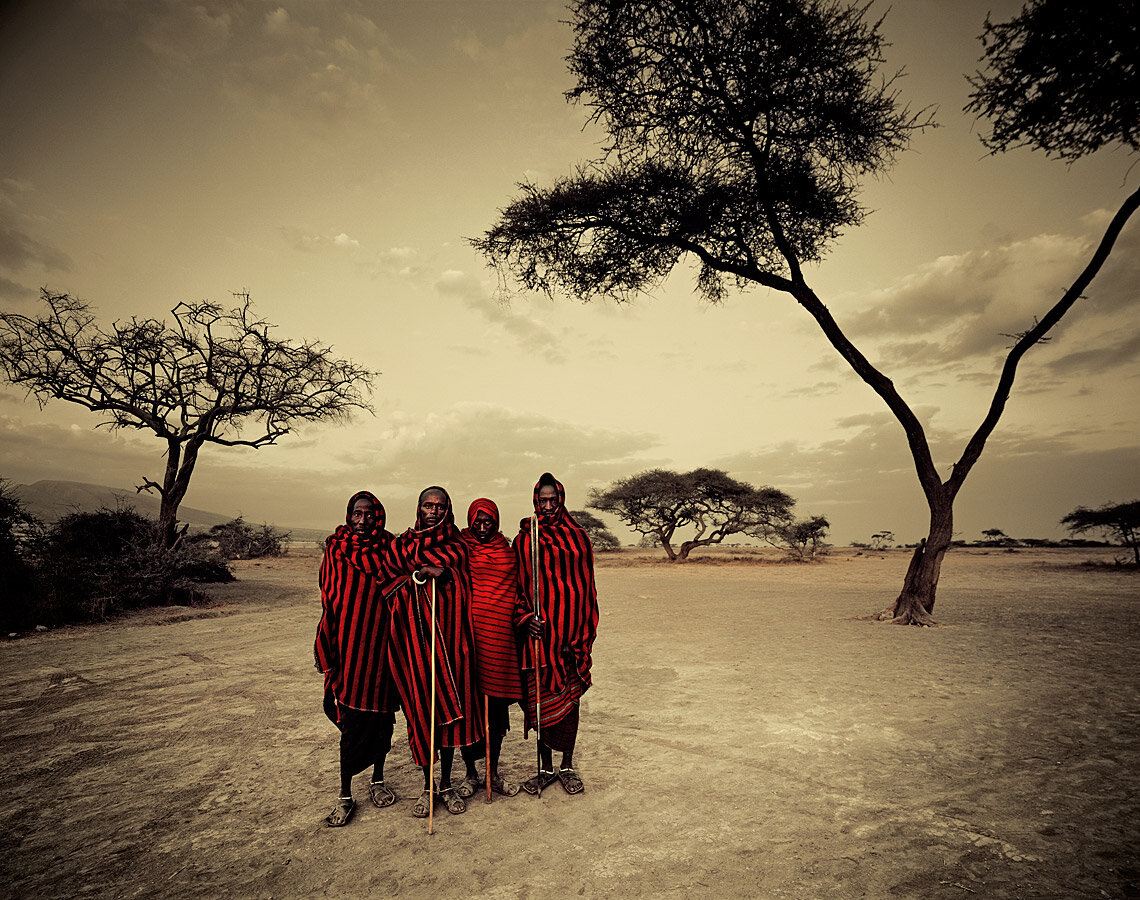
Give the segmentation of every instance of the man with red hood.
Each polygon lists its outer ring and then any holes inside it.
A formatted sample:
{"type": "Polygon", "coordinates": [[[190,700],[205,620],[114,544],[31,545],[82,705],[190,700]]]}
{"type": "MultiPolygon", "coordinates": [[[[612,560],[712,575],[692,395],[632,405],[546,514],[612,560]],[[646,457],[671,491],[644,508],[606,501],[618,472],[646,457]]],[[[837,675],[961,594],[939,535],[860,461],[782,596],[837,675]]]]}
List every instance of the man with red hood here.
{"type": "MultiPolygon", "coordinates": [[[[467,748],[483,739],[483,705],[475,674],[475,654],[470,605],[471,591],[467,545],[455,527],[450,497],[442,487],[432,486],[420,493],[415,526],[392,540],[384,559],[385,589],[391,603],[391,627],[388,644],[389,662],[405,714],[413,760],[424,770],[425,786],[411,813],[418,817],[428,817],[437,792],[430,779],[433,750],[430,737],[433,709],[431,703],[432,631],[435,630],[435,734],[441,762],[438,795],[449,812],[458,815],[466,810],[464,798],[450,782],[455,747],[467,748]],[[431,583],[435,582],[436,618],[431,622],[431,583]]],[[[472,753],[468,753],[468,775],[478,784],[472,753]]]]}
{"type": "Polygon", "coordinates": [[[594,576],[592,546],[586,533],[565,508],[565,488],[549,473],[544,473],[533,490],[534,517],[523,520],[514,547],[519,568],[520,597],[516,612],[516,625],[526,630],[527,638],[523,640],[523,671],[525,692],[526,728],[538,727],[539,772],[521,786],[529,793],[538,794],[556,779],[570,795],[583,791],[584,783],[572,765],[579,720],[579,701],[591,684],[591,654],[599,617],[594,576]],[[552,751],[562,752],[561,766],[554,770],[552,751]],[[533,553],[535,533],[537,537],[537,553],[533,553]],[[537,556],[537,567],[531,563],[537,556]]]}
{"type": "Polygon", "coordinates": [[[523,698],[519,667],[519,651],[514,624],[518,590],[516,558],[510,544],[500,531],[499,509],[493,501],[482,497],[471,503],[467,516],[468,527],[460,533],[468,547],[472,589],[472,614],[477,655],[479,685],[487,704],[489,752],[488,776],[493,790],[506,797],[518,794],[519,786],[501,777],[498,768],[503,738],[509,729],[509,706],[523,698]]]}
{"type": "Polygon", "coordinates": [[[396,802],[396,794],[384,784],[384,762],[390,746],[398,700],[388,664],[387,638],[389,631],[389,614],[381,592],[381,565],[392,536],[385,529],[385,509],[378,499],[368,491],[359,491],[348,500],[346,522],[327,538],[319,575],[323,614],[319,623],[314,646],[315,665],[324,675],[324,707],[327,715],[340,731],[340,795],[326,822],[331,827],[346,826],[357,808],[351,792],[351,779],[371,763],[374,767],[369,792],[373,803],[380,808],[396,802]]]}

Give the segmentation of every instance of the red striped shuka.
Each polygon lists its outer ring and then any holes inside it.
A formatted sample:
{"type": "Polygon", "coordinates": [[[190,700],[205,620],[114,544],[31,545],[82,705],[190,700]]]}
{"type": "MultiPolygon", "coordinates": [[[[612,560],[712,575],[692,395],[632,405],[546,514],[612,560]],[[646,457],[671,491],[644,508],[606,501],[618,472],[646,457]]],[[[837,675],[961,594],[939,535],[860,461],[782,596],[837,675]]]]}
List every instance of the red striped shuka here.
{"type": "MultiPolygon", "coordinates": [[[[591,685],[591,654],[599,617],[593,568],[592,546],[585,531],[566,511],[564,486],[546,472],[535,486],[533,496],[535,514],[539,516],[539,579],[541,617],[547,621],[547,634],[541,645],[527,637],[522,640],[526,719],[523,736],[535,723],[535,647],[539,646],[538,660],[541,697],[541,734],[543,741],[557,750],[564,749],[547,740],[547,731],[566,719],[568,724],[577,717],[579,699],[591,685]],[[559,502],[558,509],[548,516],[539,515],[538,490],[547,484],[556,487],[559,502]]],[[[519,569],[520,597],[516,608],[515,625],[524,629],[534,613],[531,553],[531,519],[523,519],[514,546],[519,569]]]]}
{"type": "Polygon", "coordinates": [[[389,661],[407,722],[412,759],[419,766],[428,766],[431,760],[430,735],[431,628],[430,623],[431,584],[416,585],[411,574],[426,565],[445,569],[445,576],[436,580],[436,747],[461,747],[476,743],[483,738],[483,701],[477,685],[470,599],[471,592],[467,547],[454,523],[450,497],[441,487],[430,487],[421,494],[421,500],[428,491],[440,492],[447,500],[447,510],[443,520],[431,529],[424,526],[418,503],[416,525],[393,540],[383,561],[391,612],[389,661]]]}
{"type": "MultiPolygon", "coordinates": [[[[325,675],[325,691],[341,706],[368,712],[393,712],[400,706],[388,664],[389,613],[382,595],[382,560],[393,536],[385,530],[385,511],[379,500],[368,491],[360,491],[349,498],[346,522],[327,538],[318,577],[322,602],[322,616],[318,625],[314,647],[315,666],[325,675]],[[350,525],[354,504],[361,499],[370,499],[377,514],[377,522],[370,532],[358,535],[350,525]]],[[[337,723],[335,704],[326,703],[326,712],[337,723]]]]}
{"type": "Polygon", "coordinates": [[[480,690],[486,695],[511,700],[523,699],[519,660],[519,649],[514,624],[514,616],[518,593],[517,562],[510,544],[499,530],[500,518],[497,505],[489,499],[481,498],[472,502],[467,513],[468,527],[460,533],[468,548],[472,590],[472,613],[480,690]],[[480,511],[494,519],[494,533],[486,543],[480,541],[471,527],[480,511]]]}

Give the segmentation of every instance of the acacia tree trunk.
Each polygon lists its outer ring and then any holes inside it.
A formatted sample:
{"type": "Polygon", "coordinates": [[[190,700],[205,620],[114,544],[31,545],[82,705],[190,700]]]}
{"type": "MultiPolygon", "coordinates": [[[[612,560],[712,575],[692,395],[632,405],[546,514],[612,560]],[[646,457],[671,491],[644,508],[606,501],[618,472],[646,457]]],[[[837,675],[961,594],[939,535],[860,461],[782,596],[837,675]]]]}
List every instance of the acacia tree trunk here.
{"type": "Polygon", "coordinates": [[[194,439],[188,440],[184,453],[180,441],[175,438],[168,438],[167,462],[162,486],[148,481],[144,487],[157,487],[161,498],[158,526],[159,544],[164,551],[175,548],[180,536],[177,526],[177,515],[178,509],[187,491],[190,479],[196,464],[197,457],[202,441],[194,439]]]}
{"type": "Polygon", "coordinates": [[[953,531],[953,511],[952,498],[945,503],[933,504],[931,510],[929,534],[916,547],[905,577],[903,587],[893,606],[884,611],[877,618],[899,624],[930,625],[937,624],[932,616],[942,561],[950,545],[953,531]]]}

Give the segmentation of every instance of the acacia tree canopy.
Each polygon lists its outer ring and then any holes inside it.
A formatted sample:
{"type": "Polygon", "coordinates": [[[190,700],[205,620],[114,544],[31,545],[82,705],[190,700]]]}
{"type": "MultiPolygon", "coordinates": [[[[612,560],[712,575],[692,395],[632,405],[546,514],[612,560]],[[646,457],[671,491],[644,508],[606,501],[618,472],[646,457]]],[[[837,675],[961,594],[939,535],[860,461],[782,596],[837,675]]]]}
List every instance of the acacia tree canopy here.
{"type": "Polygon", "coordinates": [[[300,423],[342,419],[354,409],[370,409],[365,397],[375,374],[351,362],[333,356],[330,348],[317,342],[290,342],[273,336],[273,326],[254,314],[248,295],[240,294],[238,306],[229,310],[210,302],[181,303],[172,310],[173,323],[150,318],[115,321],[108,330],[99,326],[87,302],[44,289],[41,297],[48,310],[39,317],[0,312],[0,371],[8,382],[25,387],[42,405],[55,398],[75,403],[101,415],[107,427],[149,430],[166,442],[166,467],[162,483],[147,478],[139,489],[156,490],[161,498],[159,526],[162,545],[169,548],[176,540],[177,509],[187,490],[202,444],[257,447],[274,444],[300,423]]]}
{"type": "Polygon", "coordinates": [[[576,41],[568,63],[579,82],[566,96],[587,106],[611,138],[603,158],[546,188],[523,183],[523,196],[503,211],[499,224],[472,243],[527,288],[565,292],[584,300],[600,294],[624,298],[658,284],[687,252],[702,264],[697,289],[713,301],[724,296],[726,279],[738,287],[752,280],[784,291],[802,262],[817,260],[842,229],[861,223],[865,213],[857,198],[860,178],[886,168],[915,131],[931,123],[926,111],[914,114],[897,102],[893,76],[880,73],[882,41],[877,22],[866,22],[863,8],[847,8],[830,0],[772,0],[764,3],[724,0],[580,0],[571,6],[576,41]]]}
{"type": "Polygon", "coordinates": [[[1073,534],[1097,531],[1116,538],[1124,545],[1133,549],[1135,565],[1140,566],[1140,499],[1118,504],[1108,504],[1094,509],[1079,507],[1063,517],[1060,522],[1073,534]]]}
{"type": "MultiPolygon", "coordinates": [[[[953,503],[1005,409],[1021,358],[1060,321],[1096,276],[1140,201],[1140,190],[1126,197],[1086,266],[1066,292],[1017,337],[1001,369],[988,411],[944,479],[936,465],[922,424],[891,380],[855,346],[804,277],[804,264],[818,260],[838,233],[861,222],[865,213],[857,198],[861,179],[886,170],[914,133],[932,124],[928,111],[910,112],[894,88],[899,73],[882,69],[882,20],[868,20],[868,4],[849,5],[838,0],[577,0],[570,5],[575,42],[568,63],[579,82],[566,96],[585,105],[610,138],[599,158],[545,188],[528,182],[485,234],[471,242],[500,273],[501,282],[587,300],[602,294],[623,300],[661,284],[682,259],[698,263],[697,293],[719,301],[730,287],[760,285],[790,295],[815,321],[833,348],[883,401],[902,427],[930,513],[930,531],[919,545],[889,616],[898,623],[930,624],[943,557],[953,539],[953,503]]],[[[1083,43],[1104,55],[1114,52],[1109,36],[1088,34],[1083,43]]],[[[1053,47],[1052,65],[1064,69],[1070,57],[1053,47]]],[[[1085,109],[1079,99],[1066,106],[1066,115],[1079,118],[1085,109]]],[[[1006,94],[992,111],[1018,102],[1006,94]]],[[[1041,125],[1062,131],[1069,125],[1048,120],[1041,125]]]]}
{"type": "Polygon", "coordinates": [[[624,524],[660,543],[671,561],[683,561],[698,547],[719,543],[731,535],[739,534],[771,540],[778,530],[791,521],[791,510],[795,502],[788,494],[771,487],[758,488],[732,478],[721,470],[702,468],[685,473],[659,469],[650,470],[617,481],[605,490],[591,490],[587,506],[616,515],[624,524]],[[682,542],[677,550],[672,545],[677,529],[691,526],[696,530],[693,538],[682,542]]]}
{"type": "Polygon", "coordinates": [[[571,516],[587,533],[593,550],[597,552],[609,552],[619,550],[621,545],[619,539],[610,530],[604,521],[586,510],[569,511],[571,516]]]}
{"type": "Polygon", "coordinates": [[[985,70],[968,79],[974,90],[966,110],[989,120],[989,131],[981,140],[994,153],[1022,146],[1040,149],[1049,155],[1072,161],[1116,141],[1136,152],[1140,147],[1140,5],[1133,0],[1099,0],[1095,4],[1075,0],[1032,0],[1009,22],[993,23],[987,15],[982,36],[985,70]]]}

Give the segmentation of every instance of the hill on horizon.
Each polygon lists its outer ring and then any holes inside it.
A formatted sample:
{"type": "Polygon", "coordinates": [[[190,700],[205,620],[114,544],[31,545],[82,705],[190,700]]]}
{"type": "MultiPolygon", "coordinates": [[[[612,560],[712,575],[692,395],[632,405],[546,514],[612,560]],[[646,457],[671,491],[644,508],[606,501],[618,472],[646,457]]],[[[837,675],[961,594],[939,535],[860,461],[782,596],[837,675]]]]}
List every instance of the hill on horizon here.
{"type": "MultiPolygon", "coordinates": [[[[132,506],[139,514],[156,519],[160,509],[160,499],[152,494],[102,485],[64,480],[41,480],[28,485],[12,484],[11,489],[30,514],[43,521],[51,523],[73,512],[91,512],[103,508],[113,509],[121,505],[132,506]]],[[[179,522],[189,523],[192,530],[202,530],[231,521],[235,516],[216,513],[182,505],[178,511],[179,522]]],[[[290,532],[293,540],[322,540],[326,535],[325,531],[308,528],[293,528],[272,523],[277,527],[290,532]]],[[[252,524],[260,524],[247,517],[246,521],[252,524]]]]}

